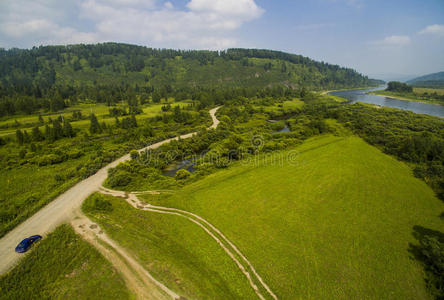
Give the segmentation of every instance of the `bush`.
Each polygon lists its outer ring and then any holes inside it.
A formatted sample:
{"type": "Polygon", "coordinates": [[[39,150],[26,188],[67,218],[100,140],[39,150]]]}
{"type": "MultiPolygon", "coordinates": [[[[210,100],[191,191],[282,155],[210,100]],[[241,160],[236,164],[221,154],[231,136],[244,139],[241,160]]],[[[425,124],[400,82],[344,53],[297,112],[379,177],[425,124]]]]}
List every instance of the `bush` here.
{"type": "Polygon", "coordinates": [[[74,150],[74,151],[68,153],[68,157],[71,159],[76,159],[82,156],[83,154],[83,152],[78,150],[74,150]]]}
{"type": "Polygon", "coordinates": [[[220,157],[216,160],[215,165],[218,168],[224,168],[228,167],[230,162],[228,158],[226,157],[220,157]]]}
{"type": "Polygon", "coordinates": [[[127,186],[131,181],[131,175],[129,172],[121,170],[116,170],[118,171],[112,172],[110,173],[108,179],[108,183],[112,188],[121,187],[127,186]]]}
{"type": "Polygon", "coordinates": [[[37,159],[36,163],[40,166],[44,166],[49,165],[60,163],[64,160],[63,159],[61,156],[54,154],[47,154],[49,155],[44,155],[38,158],[37,159]]]}
{"type": "Polygon", "coordinates": [[[188,178],[191,174],[190,172],[185,169],[181,169],[177,171],[175,176],[176,180],[183,180],[188,178]]]}
{"type": "Polygon", "coordinates": [[[136,150],[132,150],[131,149],[130,154],[131,159],[137,159],[139,156],[139,152],[136,150]]]}
{"type": "Polygon", "coordinates": [[[85,201],[82,208],[85,212],[109,212],[113,211],[112,203],[107,199],[105,195],[99,193],[95,193],[88,197],[85,201]]]}
{"type": "Polygon", "coordinates": [[[444,243],[439,238],[435,237],[424,236],[424,238],[420,241],[420,245],[416,248],[419,250],[419,255],[424,266],[426,273],[426,283],[432,295],[437,299],[444,299],[444,243]]]}

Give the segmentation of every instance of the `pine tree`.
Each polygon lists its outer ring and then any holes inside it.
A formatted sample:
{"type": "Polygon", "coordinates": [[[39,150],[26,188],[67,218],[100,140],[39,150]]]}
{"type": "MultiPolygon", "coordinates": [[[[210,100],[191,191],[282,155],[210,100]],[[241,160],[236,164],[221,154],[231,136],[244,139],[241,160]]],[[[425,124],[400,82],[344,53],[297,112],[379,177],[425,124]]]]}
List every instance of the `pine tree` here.
{"type": "Polygon", "coordinates": [[[25,130],[24,129],[23,136],[23,142],[25,143],[29,143],[30,141],[31,140],[29,135],[27,131],[25,130]]]}
{"type": "Polygon", "coordinates": [[[89,130],[91,134],[100,133],[101,133],[101,128],[96,116],[93,114],[91,114],[90,119],[90,126],[89,130]]]}
{"type": "Polygon", "coordinates": [[[137,121],[135,117],[135,115],[131,115],[131,120],[130,124],[131,122],[131,127],[134,128],[138,127],[137,121]]]}
{"type": "Polygon", "coordinates": [[[54,134],[53,133],[53,129],[47,124],[46,123],[45,130],[45,139],[49,142],[54,142],[55,138],[54,134]]]}
{"type": "Polygon", "coordinates": [[[19,145],[22,145],[24,142],[24,138],[23,133],[22,131],[18,129],[16,132],[16,139],[19,145]]]}
{"type": "Polygon", "coordinates": [[[58,119],[53,122],[53,129],[54,139],[56,140],[62,138],[64,136],[64,132],[62,127],[58,119]]]}
{"type": "Polygon", "coordinates": [[[70,122],[65,119],[63,125],[63,132],[65,137],[69,137],[70,138],[75,136],[74,132],[70,123],[70,122]]]}
{"type": "Polygon", "coordinates": [[[44,137],[43,136],[38,126],[35,126],[32,130],[32,139],[35,141],[39,141],[43,140],[44,137]]]}

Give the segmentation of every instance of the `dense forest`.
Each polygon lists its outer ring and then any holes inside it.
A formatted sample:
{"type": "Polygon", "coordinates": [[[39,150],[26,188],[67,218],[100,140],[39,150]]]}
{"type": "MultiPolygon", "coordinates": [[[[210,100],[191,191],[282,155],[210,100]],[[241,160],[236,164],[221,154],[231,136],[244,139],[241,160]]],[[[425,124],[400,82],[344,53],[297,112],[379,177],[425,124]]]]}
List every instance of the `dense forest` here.
{"type": "Polygon", "coordinates": [[[20,49],[0,50],[0,116],[20,113],[29,114],[41,109],[45,111],[57,111],[77,102],[87,101],[111,104],[119,101],[135,98],[136,93],[141,100],[151,98],[156,102],[163,98],[173,97],[179,99],[200,98],[202,91],[211,94],[214,88],[259,90],[268,87],[316,90],[373,86],[382,83],[362,75],[351,69],[312,60],[303,56],[268,50],[244,49],[229,49],[225,51],[193,51],[158,49],[114,43],[91,45],[43,46],[25,50],[20,49]]]}

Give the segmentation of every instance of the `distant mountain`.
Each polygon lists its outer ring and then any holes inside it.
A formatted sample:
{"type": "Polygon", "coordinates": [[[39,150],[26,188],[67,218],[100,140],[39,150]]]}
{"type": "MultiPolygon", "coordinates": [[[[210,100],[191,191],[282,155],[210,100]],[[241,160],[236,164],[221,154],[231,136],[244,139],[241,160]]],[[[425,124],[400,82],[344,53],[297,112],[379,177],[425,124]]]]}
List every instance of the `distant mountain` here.
{"type": "Polygon", "coordinates": [[[444,88],[444,72],[440,72],[436,73],[430,74],[415,78],[411,80],[407,81],[408,84],[419,87],[440,88],[444,88]]]}
{"type": "Polygon", "coordinates": [[[409,80],[411,80],[419,76],[420,75],[414,74],[416,75],[410,74],[388,73],[373,73],[367,75],[373,78],[378,78],[383,80],[387,82],[394,81],[405,82],[409,80]]]}
{"type": "Polygon", "coordinates": [[[75,88],[85,86],[117,86],[150,87],[155,89],[172,88],[176,89],[205,87],[210,88],[262,88],[274,86],[285,86],[295,88],[305,88],[317,90],[361,87],[379,85],[380,81],[370,79],[352,69],[313,60],[304,56],[269,50],[251,49],[230,49],[223,51],[208,51],[157,49],[140,46],[116,43],[105,43],[93,45],[43,46],[30,49],[0,49],[0,93],[10,94],[19,91],[30,93],[37,89],[45,91],[62,86],[75,88]]]}

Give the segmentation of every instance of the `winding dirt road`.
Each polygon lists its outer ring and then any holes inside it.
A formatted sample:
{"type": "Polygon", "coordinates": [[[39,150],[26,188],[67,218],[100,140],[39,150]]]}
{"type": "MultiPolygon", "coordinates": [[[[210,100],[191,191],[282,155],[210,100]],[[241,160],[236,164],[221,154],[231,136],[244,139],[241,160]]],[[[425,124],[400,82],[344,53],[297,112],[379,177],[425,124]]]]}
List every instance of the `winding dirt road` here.
{"type": "MultiPolygon", "coordinates": [[[[92,193],[98,191],[107,176],[108,169],[117,166],[119,163],[130,159],[129,153],[104,167],[95,174],[77,184],[59,196],[36,213],[0,239],[0,275],[6,272],[12,268],[24,254],[19,254],[14,251],[16,245],[24,238],[36,234],[45,235],[52,231],[60,224],[72,221],[78,215],[82,202],[92,193]]],[[[186,139],[196,134],[195,132],[162,141],[139,150],[154,149],[173,140],[186,139]]],[[[216,128],[220,121],[216,118],[215,114],[219,107],[209,110],[213,123],[210,128],[216,128]]]]}
{"type": "MultiPolygon", "coordinates": [[[[101,193],[125,199],[130,205],[137,209],[164,214],[176,215],[187,219],[202,228],[209,236],[215,240],[218,244],[235,263],[247,279],[251,287],[255,292],[259,299],[264,300],[266,299],[262,292],[266,292],[267,296],[277,300],[278,298],[264,281],[247,258],[239,250],[220,230],[203,218],[193,213],[183,210],[172,208],[153,205],[141,202],[138,198],[137,195],[145,192],[139,192],[129,193],[121,191],[111,190],[101,186],[100,191],[101,193]]],[[[148,191],[145,193],[152,193],[154,192],[148,191]]]]}

